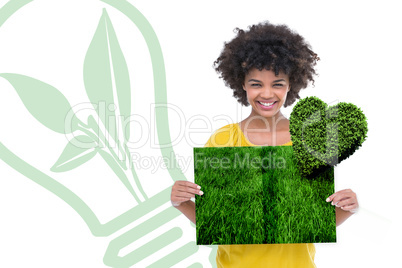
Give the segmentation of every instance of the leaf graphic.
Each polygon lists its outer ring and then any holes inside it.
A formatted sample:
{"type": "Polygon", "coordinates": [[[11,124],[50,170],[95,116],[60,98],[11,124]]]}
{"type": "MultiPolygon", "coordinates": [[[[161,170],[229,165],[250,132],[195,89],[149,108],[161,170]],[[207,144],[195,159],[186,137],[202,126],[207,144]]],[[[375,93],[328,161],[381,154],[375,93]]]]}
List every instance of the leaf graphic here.
{"type": "Polygon", "coordinates": [[[0,76],[9,81],[15,89],[23,103],[30,113],[41,123],[48,128],[59,133],[70,133],[77,129],[79,119],[76,118],[75,114],[71,114],[71,117],[66,116],[71,112],[71,107],[68,101],[62,93],[54,87],[38,80],[24,75],[8,73],[2,73],[0,76]]]}
{"type": "Polygon", "coordinates": [[[96,155],[95,147],[97,147],[97,143],[93,141],[90,137],[83,135],[75,137],[67,144],[59,158],[56,162],[51,168],[50,170],[54,172],[64,172],[75,168],[83,164],[88,161],[94,156],[96,155]]]}
{"type": "MultiPolygon", "coordinates": [[[[127,65],[119,44],[111,22],[105,8],[103,12],[96,30],[85,57],[84,64],[84,82],[87,94],[90,100],[94,105],[99,116],[113,138],[117,141],[116,131],[115,111],[108,105],[115,104],[114,95],[114,90],[117,97],[119,110],[124,119],[129,118],[131,111],[131,99],[129,75],[127,65]]],[[[129,127],[128,125],[123,130],[126,141],[129,136],[129,127]]]]}
{"type": "Polygon", "coordinates": [[[102,150],[98,149],[97,150],[101,156],[108,164],[109,165],[120,180],[125,186],[130,193],[131,193],[138,203],[141,203],[141,201],[138,197],[124,172],[110,154],[102,150]]]}

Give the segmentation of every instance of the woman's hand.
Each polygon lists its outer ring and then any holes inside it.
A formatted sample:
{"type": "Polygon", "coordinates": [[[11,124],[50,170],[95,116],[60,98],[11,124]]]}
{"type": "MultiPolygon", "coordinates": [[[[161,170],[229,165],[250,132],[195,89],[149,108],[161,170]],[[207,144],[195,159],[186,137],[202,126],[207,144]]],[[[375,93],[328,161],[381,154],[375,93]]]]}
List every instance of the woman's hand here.
{"type": "Polygon", "coordinates": [[[173,186],[172,188],[171,197],[171,202],[173,206],[177,207],[181,205],[182,203],[190,200],[195,197],[195,194],[199,195],[203,195],[203,191],[200,191],[200,186],[194,183],[187,181],[176,181],[173,186]]]}
{"type": "Polygon", "coordinates": [[[331,204],[343,210],[343,211],[347,211],[353,213],[357,212],[357,211],[359,207],[358,201],[355,193],[350,189],[346,189],[337,192],[333,194],[326,199],[327,202],[332,202],[331,204]]]}
{"type": "Polygon", "coordinates": [[[332,202],[331,204],[335,206],[336,206],[336,226],[340,225],[354,213],[358,210],[359,206],[356,195],[353,191],[349,189],[345,189],[337,192],[333,194],[326,199],[327,202],[332,202]]]}

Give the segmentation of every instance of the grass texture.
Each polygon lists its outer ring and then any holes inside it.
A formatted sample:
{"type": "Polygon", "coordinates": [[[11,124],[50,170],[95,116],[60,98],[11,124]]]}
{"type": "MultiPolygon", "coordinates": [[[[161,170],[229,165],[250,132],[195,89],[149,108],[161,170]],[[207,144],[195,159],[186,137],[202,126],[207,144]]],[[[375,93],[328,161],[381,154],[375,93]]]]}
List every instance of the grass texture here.
{"type": "Polygon", "coordinates": [[[326,198],[334,192],[334,177],[333,168],[329,169],[312,179],[302,177],[298,169],[292,146],[266,146],[262,147],[222,147],[194,148],[194,166],[195,182],[203,188],[204,196],[196,196],[196,229],[198,245],[300,243],[309,243],[336,242],[335,208],[329,203],[325,202],[326,198]]]}

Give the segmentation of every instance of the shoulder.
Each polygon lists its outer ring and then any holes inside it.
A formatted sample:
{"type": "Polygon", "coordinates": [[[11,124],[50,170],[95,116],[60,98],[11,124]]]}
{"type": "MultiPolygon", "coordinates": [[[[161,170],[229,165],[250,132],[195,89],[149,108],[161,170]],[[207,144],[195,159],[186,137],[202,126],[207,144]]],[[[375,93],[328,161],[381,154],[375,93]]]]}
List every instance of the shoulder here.
{"type": "Polygon", "coordinates": [[[293,142],[292,144],[292,141],[290,141],[284,144],[281,145],[283,146],[292,146],[293,142]]]}
{"type": "Polygon", "coordinates": [[[283,117],[279,122],[277,129],[278,132],[280,137],[282,138],[281,141],[283,142],[288,141],[285,143],[279,144],[282,146],[291,146],[292,144],[291,137],[290,133],[289,128],[290,121],[287,118],[283,117]]]}
{"type": "Polygon", "coordinates": [[[207,147],[225,147],[234,146],[235,142],[239,136],[238,129],[238,125],[237,123],[233,123],[224,126],[215,131],[204,146],[207,147]]]}

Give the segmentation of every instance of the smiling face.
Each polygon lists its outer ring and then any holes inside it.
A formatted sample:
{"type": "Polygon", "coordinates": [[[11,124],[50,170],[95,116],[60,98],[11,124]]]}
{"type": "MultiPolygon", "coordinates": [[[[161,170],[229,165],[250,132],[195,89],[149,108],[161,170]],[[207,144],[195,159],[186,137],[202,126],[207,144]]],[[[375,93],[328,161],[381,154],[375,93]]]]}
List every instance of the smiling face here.
{"type": "Polygon", "coordinates": [[[252,107],[252,111],[250,116],[261,116],[265,118],[271,118],[277,115],[280,115],[280,109],[285,102],[287,94],[290,88],[289,77],[285,73],[281,72],[276,76],[273,71],[264,69],[260,71],[254,67],[246,74],[243,87],[247,94],[247,99],[252,107]]]}

